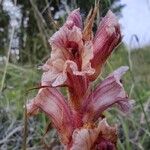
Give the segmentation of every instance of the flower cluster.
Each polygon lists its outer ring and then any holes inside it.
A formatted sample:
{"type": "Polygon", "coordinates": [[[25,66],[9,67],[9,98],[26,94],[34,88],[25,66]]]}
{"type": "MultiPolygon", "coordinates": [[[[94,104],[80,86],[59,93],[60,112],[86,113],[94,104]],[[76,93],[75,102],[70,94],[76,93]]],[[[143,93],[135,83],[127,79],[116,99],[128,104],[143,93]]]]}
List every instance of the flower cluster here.
{"type": "Polygon", "coordinates": [[[112,73],[104,80],[100,84],[99,83],[93,91],[91,88],[91,83],[96,80],[100,73],[103,65],[111,53],[121,40],[120,28],[117,20],[114,14],[110,10],[102,20],[99,25],[95,36],[93,35],[92,28],[96,11],[96,9],[90,12],[83,26],[79,10],[79,9],[72,11],[68,17],[65,24],[50,38],[49,42],[52,49],[51,56],[43,66],[43,73],[41,81],[41,85],[46,88],[41,88],[36,96],[27,106],[27,111],[28,115],[34,115],[41,111],[45,113],[51,120],[59,135],[61,141],[65,149],[72,150],[81,150],[100,149],[105,150],[109,149],[113,150],[116,149],[117,135],[117,128],[109,126],[104,115],[101,113],[116,103],[122,111],[126,112],[130,110],[131,104],[120,80],[122,75],[128,70],[128,67],[124,66],[116,70],[112,73]],[[65,86],[68,91],[68,96],[63,96],[59,89],[65,86]]]}

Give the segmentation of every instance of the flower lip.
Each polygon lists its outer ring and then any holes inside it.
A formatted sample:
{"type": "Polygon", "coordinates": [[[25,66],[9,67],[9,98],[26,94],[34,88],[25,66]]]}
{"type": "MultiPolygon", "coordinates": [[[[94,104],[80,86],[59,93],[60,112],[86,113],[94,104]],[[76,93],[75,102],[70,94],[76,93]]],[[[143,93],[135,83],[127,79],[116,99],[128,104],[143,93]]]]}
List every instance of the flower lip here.
{"type": "Polygon", "coordinates": [[[128,67],[126,66],[122,66],[116,70],[111,74],[104,80],[103,80],[101,84],[98,84],[94,91],[92,92],[88,98],[89,99],[84,100],[83,109],[84,113],[84,117],[83,118],[84,122],[87,122],[87,120],[94,119],[94,120],[98,119],[99,115],[104,111],[109,108],[113,105],[115,104],[124,112],[130,112],[130,111],[132,107],[132,102],[128,97],[124,89],[122,84],[121,84],[120,80],[122,76],[128,69],[128,67]],[[87,112],[84,111],[86,110],[87,112]]]}

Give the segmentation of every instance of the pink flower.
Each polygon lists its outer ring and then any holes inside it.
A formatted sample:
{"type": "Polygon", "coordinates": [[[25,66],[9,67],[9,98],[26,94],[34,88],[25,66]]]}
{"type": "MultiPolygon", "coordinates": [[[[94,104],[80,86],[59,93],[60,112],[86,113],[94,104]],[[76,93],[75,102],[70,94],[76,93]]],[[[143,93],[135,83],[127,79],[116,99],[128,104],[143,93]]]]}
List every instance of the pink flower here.
{"type": "Polygon", "coordinates": [[[72,150],[79,150],[102,149],[106,150],[109,149],[114,150],[116,149],[117,135],[117,128],[108,126],[105,116],[101,113],[116,104],[123,112],[128,112],[131,108],[131,103],[120,81],[122,76],[128,69],[128,67],[121,67],[115,71],[99,84],[97,86],[93,92],[91,89],[91,82],[97,78],[101,71],[102,67],[106,60],[113,50],[116,45],[120,42],[121,37],[119,25],[115,16],[110,10],[101,22],[94,38],[93,36],[92,27],[97,8],[95,8],[93,12],[88,15],[89,22],[86,22],[84,29],[83,27],[79,9],[74,10],[68,17],[66,23],[51,37],[49,41],[52,47],[51,56],[43,67],[44,72],[42,76],[42,86],[46,86],[45,88],[41,88],[36,96],[27,106],[28,115],[34,115],[41,111],[45,113],[52,121],[57,130],[62,143],[65,149],[72,150]],[[56,87],[61,87],[66,86],[68,90],[67,100],[56,87]]]}
{"type": "Polygon", "coordinates": [[[109,126],[105,118],[101,120],[100,119],[97,125],[98,126],[92,127],[88,126],[80,129],[76,129],[73,134],[73,143],[71,148],[69,149],[72,150],[106,150],[110,149],[111,150],[115,150],[116,148],[117,135],[117,131],[116,127],[113,127],[109,126]]]}
{"type": "Polygon", "coordinates": [[[100,114],[108,108],[115,104],[124,112],[128,112],[131,109],[132,105],[132,100],[131,102],[128,98],[128,96],[124,90],[122,83],[120,82],[121,78],[121,77],[128,69],[128,67],[124,66],[125,67],[121,67],[116,70],[111,74],[104,80],[103,79],[102,83],[98,84],[94,91],[89,95],[89,97],[84,100],[83,108],[84,116],[83,118],[84,122],[88,122],[92,120],[96,120],[99,118],[99,114],[100,114]]]}
{"type": "Polygon", "coordinates": [[[103,65],[108,57],[109,57],[111,53],[118,44],[120,43],[121,39],[120,27],[117,20],[116,16],[110,11],[108,11],[107,15],[104,17],[98,27],[98,29],[95,36],[93,40],[94,58],[91,60],[92,66],[96,71],[94,75],[92,75],[92,80],[96,79],[100,73],[103,65]]]}
{"type": "Polygon", "coordinates": [[[52,88],[42,88],[44,89],[40,89],[36,97],[28,104],[27,105],[28,115],[34,115],[38,113],[39,111],[39,110],[44,112],[52,121],[60,136],[63,143],[68,143],[73,131],[73,119],[70,108],[69,107],[61,93],[56,89],[52,88]]]}
{"type": "Polygon", "coordinates": [[[49,84],[49,82],[53,86],[57,86],[65,84],[69,84],[67,81],[68,77],[67,74],[80,75],[78,76],[90,75],[94,74],[95,71],[91,66],[90,60],[93,58],[93,45],[92,41],[83,41],[81,26],[82,26],[81,17],[79,13],[79,9],[77,9],[72,12],[69,16],[66,22],[63,27],[52,36],[49,41],[52,47],[51,56],[43,67],[45,71],[45,72],[42,77],[42,83],[44,84],[45,82],[49,84]]]}

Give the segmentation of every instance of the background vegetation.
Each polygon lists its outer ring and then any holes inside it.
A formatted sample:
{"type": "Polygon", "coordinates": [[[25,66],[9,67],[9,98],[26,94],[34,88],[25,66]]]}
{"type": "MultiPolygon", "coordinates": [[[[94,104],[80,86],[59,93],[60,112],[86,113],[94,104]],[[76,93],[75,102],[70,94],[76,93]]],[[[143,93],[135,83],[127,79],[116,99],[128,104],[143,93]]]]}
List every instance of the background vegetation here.
{"type": "MultiPolygon", "coordinates": [[[[27,146],[29,150],[40,150],[48,147],[46,146],[53,147],[59,144],[57,135],[55,130],[51,129],[49,133],[44,136],[45,128],[49,122],[47,118],[42,114],[39,115],[26,121],[24,114],[24,109],[23,107],[26,101],[34,96],[37,90],[28,90],[38,86],[42,72],[38,69],[50,55],[50,48],[47,42],[49,38],[63,23],[68,12],[75,8],[80,7],[83,17],[84,18],[93,4],[94,6],[94,0],[88,0],[84,1],[76,0],[71,0],[63,1],[55,0],[51,1],[47,0],[42,1],[38,0],[29,0],[25,1],[21,0],[10,1],[19,9],[21,16],[18,20],[19,28],[11,24],[11,17],[8,11],[4,7],[4,0],[0,1],[0,79],[1,83],[0,85],[1,89],[0,94],[0,149],[5,150],[17,150],[21,149],[26,136],[27,146]],[[23,133],[24,126],[28,124],[28,135],[23,133]]],[[[109,59],[104,67],[102,75],[99,80],[103,78],[119,66],[124,65],[130,66],[130,71],[125,76],[123,80],[125,87],[129,94],[129,96],[136,100],[132,113],[126,116],[116,109],[112,109],[106,112],[108,118],[110,123],[117,123],[119,128],[119,133],[118,150],[148,150],[150,147],[150,119],[148,114],[150,114],[150,68],[149,70],[150,62],[150,52],[149,47],[140,48],[132,50],[132,51],[122,43],[115,51],[109,59]]],[[[125,6],[120,4],[120,0],[101,0],[100,3],[99,18],[95,22],[94,31],[95,29],[100,17],[104,15],[110,7],[120,18],[121,16],[121,9],[125,6]]]]}

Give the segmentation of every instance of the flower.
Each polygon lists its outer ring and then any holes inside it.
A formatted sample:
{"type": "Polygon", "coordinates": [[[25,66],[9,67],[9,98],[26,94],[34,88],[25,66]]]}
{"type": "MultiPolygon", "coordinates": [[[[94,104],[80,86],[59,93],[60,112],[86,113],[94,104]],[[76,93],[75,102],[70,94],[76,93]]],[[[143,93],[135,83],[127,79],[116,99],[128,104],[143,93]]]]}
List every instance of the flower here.
{"type": "Polygon", "coordinates": [[[69,149],[72,150],[89,150],[93,149],[100,150],[106,150],[111,149],[109,150],[114,150],[116,149],[117,135],[117,131],[116,127],[113,127],[109,126],[106,120],[107,119],[101,119],[103,120],[99,120],[98,125],[95,127],[91,128],[87,127],[79,129],[76,129],[73,134],[73,143],[71,148],[69,149]]]}
{"type": "Polygon", "coordinates": [[[117,127],[113,127],[109,126],[103,113],[106,110],[115,104],[124,112],[130,111],[132,105],[125,91],[121,82],[120,81],[122,76],[128,69],[128,67],[124,66],[117,69],[99,84],[98,84],[94,90],[91,90],[91,84],[98,76],[101,72],[102,67],[108,57],[121,40],[120,28],[117,20],[114,14],[110,10],[102,20],[99,26],[95,36],[93,36],[92,28],[97,9],[96,6],[93,11],[90,11],[83,29],[82,20],[78,9],[74,10],[68,17],[66,23],[51,37],[49,41],[52,48],[51,56],[43,66],[44,73],[43,73],[41,82],[43,88],[40,89],[36,97],[27,104],[27,111],[28,115],[34,115],[41,111],[43,112],[51,119],[54,126],[57,130],[62,143],[67,150],[80,150],[101,149],[105,150],[109,149],[114,150],[116,149],[117,135],[117,127]],[[58,88],[58,87],[66,86],[68,90],[67,98],[62,95],[58,88]]]}
{"type": "Polygon", "coordinates": [[[63,27],[52,36],[49,41],[52,48],[51,55],[51,56],[43,67],[45,71],[43,75],[42,80],[43,84],[48,82],[49,83],[53,85],[51,86],[58,86],[64,84],[68,84],[70,83],[65,83],[68,79],[69,81],[67,74],[71,74],[75,75],[84,76],[85,74],[90,75],[94,74],[95,71],[91,66],[90,60],[93,58],[93,45],[92,41],[83,41],[83,39],[81,27],[82,26],[81,17],[79,13],[79,9],[77,9],[72,12],[69,16],[66,22],[63,27]]]}
{"type": "Polygon", "coordinates": [[[118,44],[120,43],[121,39],[120,27],[117,20],[116,16],[110,11],[108,11],[107,15],[104,17],[98,27],[98,29],[95,36],[93,40],[94,57],[91,61],[92,67],[95,68],[96,72],[95,73],[92,77],[92,80],[95,80],[97,78],[101,71],[102,67],[106,60],[110,55],[111,53],[118,44]]]}
{"type": "Polygon", "coordinates": [[[127,112],[131,109],[132,105],[132,101],[129,100],[128,96],[124,90],[123,86],[121,82],[121,77],[128,69],[128,67],[126,66],[122,66],[124,67],[121,67],[116,70],[111,74],[104,80],[103,79],[102,83],[98,84],[94,91],[89,95],[89,97],[84,100],[83,108],[84,116],[83,118],[84,122],[88,122],[92,120],[96,120],[99,118],[99,114],[103,114],[101,113],[112,106],[112,105],[117,104],[117,105],[123,112],[127,112]]]}
{"type": "Polygon", "coordinates": [[[40,89],[37,95],[27,106],[28,113],[27,114],[31,116],[36,114],[41,110],[51,119],[60,136],[63,143],[67,143],[70,141],[68,141],[72,134],[73,130],[73,119],[71,113],[71,111],[66,101],[62,95],[57,89],[51,88],[42,88],[44,89],[40,89]]]}

